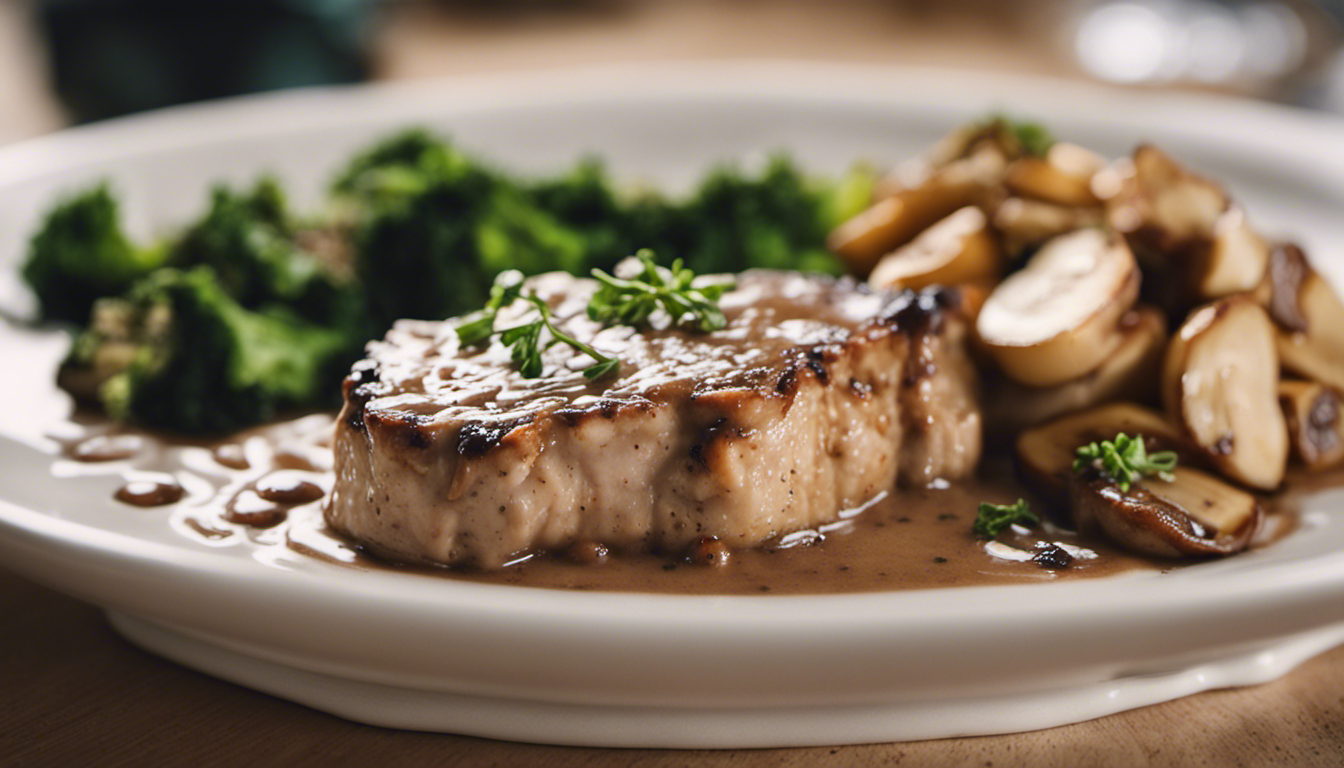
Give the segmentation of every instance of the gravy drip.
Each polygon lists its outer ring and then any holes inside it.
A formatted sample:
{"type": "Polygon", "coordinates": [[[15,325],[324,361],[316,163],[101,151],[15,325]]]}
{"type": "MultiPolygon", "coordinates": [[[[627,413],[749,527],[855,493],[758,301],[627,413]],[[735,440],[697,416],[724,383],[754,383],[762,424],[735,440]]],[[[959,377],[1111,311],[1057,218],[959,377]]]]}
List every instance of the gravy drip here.
{"type": "Polygon", "coordinates": [[[182,499],[186,490],[170,475],[159,477],[132,477],[113,495],[116,499],[128,504],[145,507],[163,506],[176,503],[182,499]]]}
{"type": "MultiPolygon", "coordinates": [[[[1042,582],[1111,576],[1125,572],[1168,570],[1197,562],[1152,560],[1126,553],[1100,537],[1082,536],[1046,519],[1037,529],[1011,528],[989,543],[970,531],[979,502],[1011,503],[1024,495],[1038,511],[1047,509],[1015,482],[1008,460],[985,459],[976,478],[892,492],[817,530],[792,532],[758,549],[720,551],[711,541],[688,553],[656,554],[610,551],[599,542],[581,542],[559,553],[521,554],[508,568],[489,572],[398,564],[380,560],[326,528],[321,511],[332,484],[331,447],[333,416],[318,414],[245,432],[220,443],[189,442],[95,426],[82,440],[68,442],[63,461],[78,460],[85,474],[121,474],[129,480],[117,497],[140,506],[175,504],[166,523],[178,533],[205,546],[253,546],[262,562],[318,561],[359,569],[385,569],[428,577],[527,587],[672,594],[831,594],[1042,582]],[[120,460],[83,458],[76,446],[98,446],[100,456],[136,447],[120,460]],[[214,493],[181,495],[184,478],[213,487],[214,493]]],[[[1299,495],[1344,482],[1344,471],[1290,479],[1291,491],[1266,501],[1268,524],[1253,546],[1267,546],[1293,530],[1299,495]]]]}

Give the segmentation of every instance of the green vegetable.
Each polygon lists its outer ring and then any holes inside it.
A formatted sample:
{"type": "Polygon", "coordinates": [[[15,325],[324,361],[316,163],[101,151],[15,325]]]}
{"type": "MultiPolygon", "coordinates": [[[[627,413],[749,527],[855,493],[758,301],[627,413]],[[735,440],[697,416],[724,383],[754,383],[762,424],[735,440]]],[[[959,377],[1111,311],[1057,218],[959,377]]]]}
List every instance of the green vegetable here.
{"type": "Polygon", "coordinates": [[[99,297],[120,294],[136,280],[164,264],[167,255],[162,248],[140,248],[129,242],[121,227],[118,204],[106,185],[100,185],[61,201],[49,214],[33,240],[21,273],[38,297],[41,319],[86,323],[92,306],[99,297]]]}
{"type": "Polygon", "coordinates": [[[736,170],[723,168],[711,173],[695,196],[682,209],[646,217],[654,222],[653,232],[636,232],[640,247],[652,247],[656,252],[676,254],[696,273],[736,272],[751,268],[795,269],[830,274],[843,273],[842,264],[824,248],[830,225],[822,196],[785,157],[776,155],[759,178],[751,178],[736,170]]]}
{"type": "Polygon", "coordinates": [[[501,343],[510,348],[512,360],[525,378],[539,378],[543,373],[542,351],[558,343],[562,343],[594,359],[595,363],[582,371],[586,378],[597,379],[619,369],[619,361],[603,355],[593,348],[558,329],[552,324],[549,306],[533,293],[522,293],[522,273],[510,271],[501,274],[496,280],[491,292],[491,298],[484,309],[457,326],[457,333],[463,345],[481,344],[496,332],[493,327],[498,311],[520,299],[532,305],[536,312],[535,320],[498,331],[501,343]]]}
{"type": "Polygon", "coordinates": [[[973,524],[973,531],[979,536],[989,539],[996,538],[1004,529],[1014,524],[1035,525],[1040,522],[1039,517],[1031,511],[1028,503],[1023,499],[1019,499],[1014,505],[1000,505],[988,503],[981,503],[978,508],[977,517],[973,524]]]}
{"type": "Polygon", "coordinates": [[[1041,123],[1032,121],[1016,120],[1003,115],[995,115],[988,120],[986,127],[990,130],[999,132],[1001,136],[1012,142],[1021,153],[1034,156],[1044,157],[1056,141],[1051,132],[1041,123]]]}
{"type": "MultiPolygon", "coordinates": [[[[528,192],[538,207],[554,216],[558,222],[581,236],[584,245],[585,262],[589,267],[608,268],[643,244],[635,243],[631,202],[617,198],[615,185],[606,175],[605,169],[598,160],[590,158],[581,161],[571,172],[533,184],[528,192]]],[[[665,205],[650,198],[654,205],[665,205]]]]}
{"type": "Polygon", "coordinates": [[[396,136],[355,159],[336,181],[332,192],[354,209],[356,270],[366,290],[368,305],[379,329],[399,318],[443,319],[482,305],[494,276],[507,269],[519,269],[528,274],[557,270],[578,271],[587,267],[587,244],[582,234],[537,205],[531,194],[518,183],[467,158],[455,149],[419,130],[396,136]]]}
{"type": "Polygon", "coordinates": [[[1122,492],[1127,492],[1133,483],[1146,477],[1155,476],[1170,483],[1174,478],[1171,473],[1178,461],[1178,455],[1172,451],[1162,451],[1148,454],[1142,434],[1131,438],[1121,432],[1115,439],[1086,445],[1078,448],[1073,466],[1073,472],[1080,472],[1090,468],[1095,468],[1120,487],[1122,492]]]}
{"type": "Polygon", "coordinates": [[[509,270],[497,276],[491,289],[490,296],[483,309],[465,317],[456,325],[455,330],[462,345],[471,346],[485,342],[494,332],[494,322],[499,310],[511,304],[521,297],[521,290],[524,277],[519,270],[509,270]]]}
{"type": "Polygon", "coordinates": [[[375,207],[399,201],[422,192],[439,179],[458,177],[468,170],[482,170],[454,148],[422,129],[412,129],[392,136],[353,158],[332,184],[333,196],[356,207],[375,207]]]}
{"type": "MultiPolygon", "coordinates": [[[[724,288],[689,284],[693,274],[767,267],[838,273],[841,266],[823,248],[828,230],[868,202],[873,174],[859,169],[835,183],[806,178],[786,159],[778,156],[758,175],[720,168],[684,200],[616,188],[598,161],[586,160],[568,172],[538,181],[516,178],[480,163],[449,143],[419,129],[394,136],[354,158],[333,180],[329,212],[322,221],[300,221],[291,214],[279,184],[266,178],[250,189],[215,188],[206,214],[162,245],[144,249],[129,241],[118,223],[117,202],[104,185],[60,203],[36,237],[23,274],[39,297],[43,318],[87,323],[61,373],[61,384],[84,399],[101,402],[117,417],[185,431],[217,431],[262,421],[282,407],[322,407],[336,390],[308,386],[354,360],[363,342],[402,317],[440,319],[487,306],[458,327],[468,344],[494,335],[494,313],[511,301],[533,299],[491,284],[497,275],[561,270],[579,274],[601,271],[603,302],[592,311],[611,322],[644,323],[655,310],[667,310],[679,324],[708,330],[723,322],[715,301],[724,288]],[[655,269],[649,256],[642,275],[628,281],[609,274],[620,258],[647,246],[666,259],[655,269]],[[284,380],[274,350],[293,349],[284,380]],[[195,347],[203,360],[193,364],[181,350],[195,347]]],[[[552,343],[580,344],[552,328],[548,310],[538,309],[537,320],[505,331],[522,367],[539,373],[540,352],[552,343]]],[[[597,355],[593,376],[615,370],[616,362],[597,355]]]]}
{"type": "Polygon", "coordinates": [[[717,303],[718,299],[734,286],[731,280],[693,286],[697,276],[693,271],[684,267],[680,259],[675,260],[669,269],[655,265],[652,251],[644,249],[635,254],[643,269],[631,278],[618,278],[595,268],[591,273],[601,284],[588,304],[587,313],[590,318],[606,325],[646,325],[651,315],[660,308],[666,312],[675,326],[705,332],[718,330],[727,323],[717,303]]]}
{"type": "Polygon", "coordinates": [[[252,308],[281,303],[308,320],[329,323],[361,321],[363,302],[351,280],[336,277],[339,271],[348,271],[348,264],[329,264],[300,248],[296,241],[297,225],[291,220],[283,193],[273,179],[263,179],[248,193],[237,193],[221,186],[214,188],[209,211],[172,246],[170,264],[183,268],[204,265],[212,269],[224,291],[245,307],[252,308]]]}
{"type": "Polygon", "coordinates": [[[878,177],[872,168],[857,164],[832,184],[816,183],[815,187],[820,201],[820,219],[823,229],[829,232],[871,206],[878,177]]]}
{"type": "Polygon", "coordinates": [[[252,312],[228,296],[214,272],[206,266],[190,270],[161,269],[134,286],[125,299],[103,299],[95,308],[93,325],[78,338],[60,373],[64,383],[79,381],[115,418],[134,421],[147,426],[189,432],[228,432],[270,420],[283,410],[331,403],[361,341],[345,332],[304,321],[287,308],[271,305],[252,312]]]}
{"type": "Polygon", "coordinates": [[[492,276],[478,259],[476,226],[494,183],[487,177],[467,168],[458,175],[441,178],[422,191],[400,198],[389,198],[366,212],[362,221],[355,225],[354,239],[356,274],[364,287],[367,305],[378,328],[386,328],[397,318],[440,319],[460,314],[484,303],[492,276]]]}

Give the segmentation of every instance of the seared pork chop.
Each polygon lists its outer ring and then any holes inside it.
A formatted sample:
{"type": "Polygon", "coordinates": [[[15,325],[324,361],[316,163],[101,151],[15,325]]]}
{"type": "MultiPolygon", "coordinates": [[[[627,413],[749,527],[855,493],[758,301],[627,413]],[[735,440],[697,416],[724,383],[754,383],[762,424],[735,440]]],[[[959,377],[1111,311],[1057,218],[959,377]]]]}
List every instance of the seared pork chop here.
{"type": "MultiPolygon", "coordinates": [[[[546,351],[543,377],[522,378],[497,338],[482,348],[460,348],[452,322],[401,321],[358,363],[346,381],[335,443],[337,479],[326,517],[330,525],[377,553],[402,561],[498,568],[526,554],[595,541],[617,550],[675,551],[709,535],[735,547],[756,545],[787,533],[821,525],[897,486],[957,477],[972,471],[980,451],[980,417],[955,292],[882,293],[853,282],[782,272],[746,272],[720,302],[728,325],[712,333],[599,326],[584,314],[595,281],[558,274],[535,277],[528,285],[550,305],[559,328],[621,362],[618,373],[591,382],[580,373],[592,360],[560,344],[546,351]]],[[[501,313],[497,327],[512,326],[527,314],[523,301],[501,313]]]]}

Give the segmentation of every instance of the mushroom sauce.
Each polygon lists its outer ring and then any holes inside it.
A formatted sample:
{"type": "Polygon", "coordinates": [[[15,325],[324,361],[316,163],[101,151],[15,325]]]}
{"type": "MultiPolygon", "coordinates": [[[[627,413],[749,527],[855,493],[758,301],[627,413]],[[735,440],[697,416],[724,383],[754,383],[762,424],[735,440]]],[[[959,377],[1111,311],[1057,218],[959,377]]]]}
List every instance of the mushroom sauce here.
{"type": "MultiPolygon", "coordinates": [[[[185,538],[211,547],[240,546],[258,548],[258,559],[269,563],[309,557],[356,569],[393,569],[407,574],[518,586],[605,591],[695,594],[819,594],[1041,582],[1107,576],[1136,569],[1166,570],[1199,561],[1149,559],[1127,553],[1099,537],[1081,536],[1047,519],[1035,529],[1012,527],[993,542],[976,537],[971,531],[979,502],[1010,503],[1025,493],[1004,458],[987,455],[976,478],[890,492],[818,529],[789,533],[755,549],[732,550],[711,546],[678,553],[640,554],[609,551],[596,541],[555,553],[521,554],[508,567],[490,572],[397,564],[375,558],[326,528],[321,511],[332,482],[331,415],[316,414],[242,433],[220,442],[190,442],[129,431],[97,420],[68,425],[59,440],[63,448],[57,475],[98,474],[118,475],[126,480],[116,494],[130,516],[168,509],[166,523],[185,538]]],[[[1281,538],[1295,525],[1291,496],[1267,499],[1267,518],[1256,546],[1281,538]]],[[[1311,485],[1334,480],[1317,475],[1311,485]]]]}

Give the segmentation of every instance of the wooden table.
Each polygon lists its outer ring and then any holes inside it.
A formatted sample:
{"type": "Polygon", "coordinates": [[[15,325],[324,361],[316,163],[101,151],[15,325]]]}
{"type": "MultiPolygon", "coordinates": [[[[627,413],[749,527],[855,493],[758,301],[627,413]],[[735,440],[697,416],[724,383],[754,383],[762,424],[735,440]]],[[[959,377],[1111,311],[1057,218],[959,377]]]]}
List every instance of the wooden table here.
{"type": "MultiPolygon", "coordinates": [[[[524,745],[445,735],[402,732],[358,725],[191,671],[141,651],[113,634],[98,610],[0,570],[0,765],[337,765],[784,766],[955,765],[1122,766],[1249,765],[1338,766],[1344,763],[1344,648],[1314,659],[1280,681],[1249,689],[1213,692],[1073,726],[1012,736],[832,748],[705,752],[577,749],[524,745]]],[[[510,3],[508,12],[475,9],[469,4],[409,3],[396,8],[379,40],[381,76],[407,78],[492,70],[536,68],[612,61],[738,57],[775,57],[943,64],[1065,74],[1072,68],[1035,23],[1057,5],[1045,0],[1034,15],[998,9],[1012,5],[953,0],[971,15],[921,13],[917,5],[861,0],[843,6],[812,0],[743,3],[605,1],[566,4],[510,3]]],[[[0,0],[0,143],[37,135],[60,126],[60,111],[41,85],[37,48],[22,30],[21,8],[12,0],[0,0]]]]}
{"type": "Polygon", "coordinates": [[[802,766],[1061,766],[1338,766],[1344,763],[1344,647],[1313,660],[1279,681],[1254,688],[1211,692],[1078,725],[1009,736],[829,748],[735,751],[606,750],[534,746],[447,735],[405,732],[359,725],[195,672],[136,649],[111,630],[97,609],[0,571],[0,721],[0,766],[294,765],[557,766],[802,766]]]}

